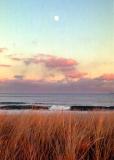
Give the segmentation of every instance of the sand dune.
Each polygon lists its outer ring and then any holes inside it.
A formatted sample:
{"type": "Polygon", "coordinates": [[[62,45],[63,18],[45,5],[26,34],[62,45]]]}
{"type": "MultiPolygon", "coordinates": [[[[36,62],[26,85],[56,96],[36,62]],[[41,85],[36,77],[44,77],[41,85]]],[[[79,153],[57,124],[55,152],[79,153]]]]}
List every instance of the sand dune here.
{"type": "Polygon", "coordinates": [[[114,158],[114,112],[87,112],[85,115],[85,112],[61,112],[53,112],[50,114],[44,114],[41,112],[37,113],[33,112],[29,112],[26,114],[22,113],[18,114],[0,114],[0,160],[113,160],[114,158]]]}

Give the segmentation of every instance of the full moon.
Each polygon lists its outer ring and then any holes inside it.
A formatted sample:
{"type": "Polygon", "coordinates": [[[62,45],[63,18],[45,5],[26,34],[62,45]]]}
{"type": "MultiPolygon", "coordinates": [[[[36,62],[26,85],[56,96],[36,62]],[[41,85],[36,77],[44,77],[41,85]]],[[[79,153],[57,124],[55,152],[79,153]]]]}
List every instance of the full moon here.
{"type": "Polygon", "coordinates": [[[58,16],[54,16],[54,21],[58,22],[60,19],[60,17],[58,16]]]}

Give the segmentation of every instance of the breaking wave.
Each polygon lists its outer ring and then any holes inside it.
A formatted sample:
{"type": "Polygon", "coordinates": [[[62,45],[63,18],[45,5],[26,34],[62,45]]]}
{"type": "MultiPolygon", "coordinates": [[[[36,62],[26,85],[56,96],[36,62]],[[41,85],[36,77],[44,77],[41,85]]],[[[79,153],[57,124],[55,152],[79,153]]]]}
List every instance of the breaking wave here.
{"type": "Polygon", "coordinates": [[[48,109],[51,110],[70,110],[72,108],[70,106],[62,105],[53,105],[48,109]]]}

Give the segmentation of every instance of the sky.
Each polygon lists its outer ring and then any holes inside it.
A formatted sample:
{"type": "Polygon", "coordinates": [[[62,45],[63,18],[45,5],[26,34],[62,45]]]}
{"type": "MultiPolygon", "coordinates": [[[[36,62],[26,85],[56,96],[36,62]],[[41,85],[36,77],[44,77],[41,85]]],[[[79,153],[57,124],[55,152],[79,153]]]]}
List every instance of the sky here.
{"type": "Polygon", "coordinates": [[[114,0],[52,0],[29,0],[25,1],[21,0],[1,0],[0,3],[0,92],[66,92],[79,92],[83,93],[88,92],[114,92],[114,20],[114,0]]]}

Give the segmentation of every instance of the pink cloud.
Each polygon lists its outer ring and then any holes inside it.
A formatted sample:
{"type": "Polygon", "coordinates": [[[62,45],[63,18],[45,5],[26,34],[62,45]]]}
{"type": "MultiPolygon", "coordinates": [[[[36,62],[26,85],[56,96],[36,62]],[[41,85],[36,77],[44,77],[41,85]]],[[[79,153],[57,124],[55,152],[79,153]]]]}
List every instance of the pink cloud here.
{"type": "Polygon", "coordinates": [[[66,76],[67,77],[72,79],[81,78],[87,75],[87,73],[83,72],[73,71],[75,72],[69,72],[65,74],[66,76]]]}
{"type": "Polygon", "coordinates": [[[38,54],[38,55],[27,58],[13,57],[9,57],[13,60],[16,61],[20,61],[24,62],[25,66],[26,64],[26,69],[27,69],[29,65],[35,64],[36,65],[41,64],[39,65],[44,65],[46,69],[46,72],[48,72],[48,77],[51,77],[52,79],[52,75],[54,75],[56,74],[57,77],[57,73],[61,74],[63,79],[66,81],[66,80],[70,81],[68,80],[76,80],[78,79],[83,78],[88,74],[86,73],[78,70],[80,69],[77,69],[77,66],[80,64],[74,59],[61,57],[50,55],[42,54],[38,54]]]}
{"type": "Polygon", "coordinates": [[[28,61],[29,64],[33,63],[37,64],[40,63],[44,63],[46,66],[51,68],[52,66],[53,68],[68,67],[73,66],[78,64],[76,60],[72,59],[67,59],[67,58],[52,56],[53,55],[38,54],[40,55],[30,58],[25,58],[24,61],[26,64],[28,61]]]}
{"type": "Polygon", "coordinates": [[[107,81],[111,81],[114,80],[114,74],[105,74],[101,76],[100,77],[100,78],[107,81]]]}
{"type": "Polygon", "coordinates": [[[4,64],[0,64],[0,67],[7,67],[5,68],[10,67],[12,66],[10,65],[4,64]]]}
{"type": "Polygon", "coordinates": [[[51,68],[67,68],[72,67],[78,64],[76,60],[70,59],[60,57],[50,56],[52,57],[49,56],[48,58],[48,56],[44,58],[42,57],[37,61],[43,63],[48,67],[51,68]]]}
{"type": "Polygon", "coordinates": [[[80,72],[77,68],[78,63],[77,61],[73,59],[60,57],[49,55],[40,54],[40,55],[30,58],[28,58],[24,59],[24,63],[27,65],[36,64],[42,64],[49,70],[57,70],[63,74],[66,80],[67,79],[76,79],[84,77],[84,76],[88,74],[86,73],[80,72]]]}

